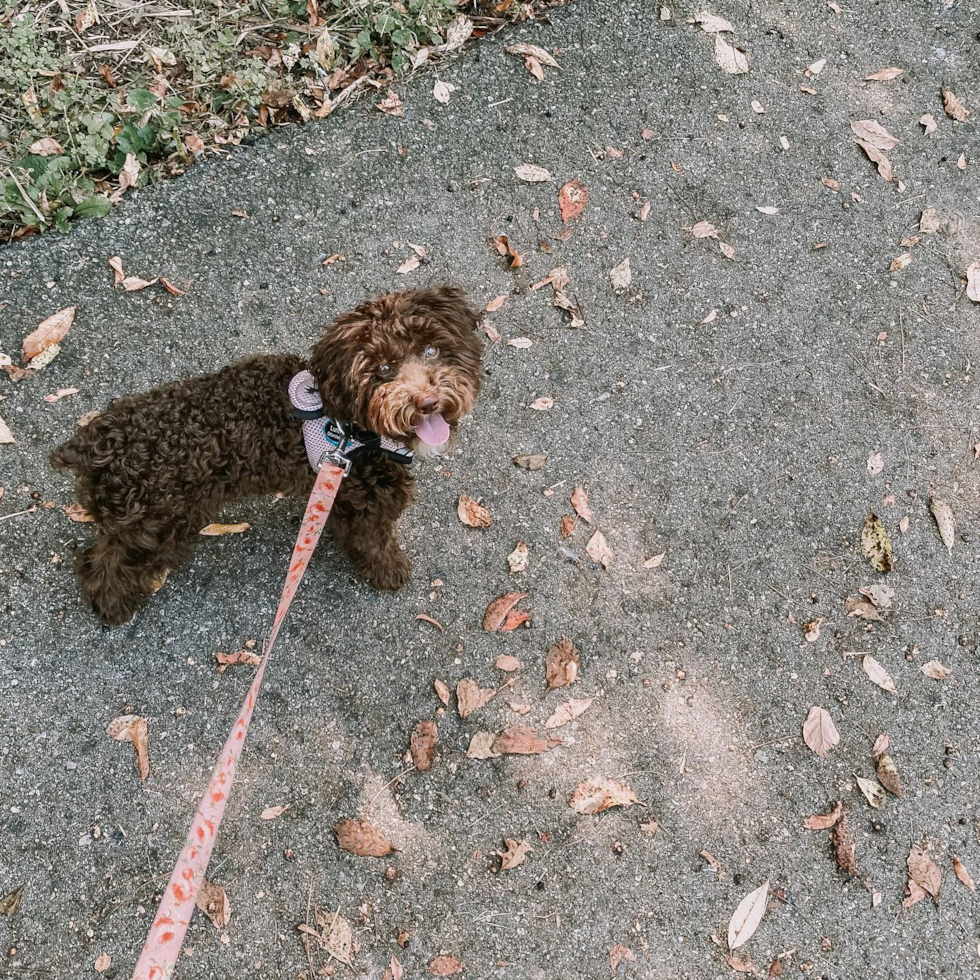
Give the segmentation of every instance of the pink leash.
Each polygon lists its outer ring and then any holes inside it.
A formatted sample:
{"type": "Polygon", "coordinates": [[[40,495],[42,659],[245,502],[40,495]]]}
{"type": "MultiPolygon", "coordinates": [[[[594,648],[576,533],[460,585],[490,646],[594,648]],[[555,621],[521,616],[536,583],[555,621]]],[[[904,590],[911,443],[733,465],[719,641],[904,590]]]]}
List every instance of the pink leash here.
{"type": "Polygon", "coordinates": [[[194,911],[197,894],[204,880],[215,840],[225,809],[263,678],[279,629],[299,585],[337,495],[345,470],[331,462],[325,462],[318,472],[292,556],[281,599],[262,659],[236,721],[214,768],[209,785],[201,801],[161,902],[133,976],[133,980],[168,980],[172,977],[187,929],[194,911]]]}

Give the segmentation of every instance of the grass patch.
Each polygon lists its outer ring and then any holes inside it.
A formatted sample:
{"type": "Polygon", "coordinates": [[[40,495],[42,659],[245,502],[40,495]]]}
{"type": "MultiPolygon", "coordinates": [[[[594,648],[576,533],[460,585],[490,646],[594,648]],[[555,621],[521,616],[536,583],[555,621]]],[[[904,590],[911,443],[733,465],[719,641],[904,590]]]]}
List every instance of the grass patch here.
{"type": "Polygon", "coordinates": [[[356,88],[383,85],[432,60],[446,57],[470,40],[511,21],[530,19],[557,0],[475,0],[461,5],[454,0],[186,0],[187,5],[173,0],[50,0],[0,11],[0,231],[4,242],[52,228],[65,232],[79,217],[104,215],[130,189],[183,171],[199,157],[285,122],[324,118],[356,88]]]}

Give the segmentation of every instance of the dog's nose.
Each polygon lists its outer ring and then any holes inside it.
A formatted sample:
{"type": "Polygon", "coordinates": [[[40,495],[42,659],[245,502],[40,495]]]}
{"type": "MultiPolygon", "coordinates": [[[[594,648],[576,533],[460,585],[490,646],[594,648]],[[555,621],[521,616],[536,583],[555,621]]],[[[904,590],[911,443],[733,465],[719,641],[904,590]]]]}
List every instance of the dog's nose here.
{"type": "Polygon", "coordinates": [[[415,404],[419,411],[425,414],[431,414],[438,406],[438,402],[437,398],[430,396],[418,395],[415,399],[415,404]]]}

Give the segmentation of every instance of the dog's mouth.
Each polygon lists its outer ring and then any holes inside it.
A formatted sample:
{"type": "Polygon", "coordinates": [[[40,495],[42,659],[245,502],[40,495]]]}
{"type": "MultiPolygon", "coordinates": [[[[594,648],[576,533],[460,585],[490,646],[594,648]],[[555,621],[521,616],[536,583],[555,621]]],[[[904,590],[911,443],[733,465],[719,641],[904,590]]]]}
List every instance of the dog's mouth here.
{"type": "Polygon", "coordinates": [[[450,426],[441,413],[433,413],[420,416],[418,422],[413,417],[412,424],[412,429],[416,437],[423,443],[430,446],[440,446],[447,442],[450,436],[450,426]]]}

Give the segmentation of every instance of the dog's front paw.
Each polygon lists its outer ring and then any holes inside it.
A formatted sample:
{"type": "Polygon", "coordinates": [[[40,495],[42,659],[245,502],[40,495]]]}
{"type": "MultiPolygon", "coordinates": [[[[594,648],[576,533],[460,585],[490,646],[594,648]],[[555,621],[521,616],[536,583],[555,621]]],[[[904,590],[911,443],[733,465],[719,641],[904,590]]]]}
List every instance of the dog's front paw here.
{"type": "Polygon", "coordinates": [[[409,582],[411,575],[411,563],[405,553],[395,546],[376,558],[369,567],[364,570],[365,576],[373,587],[380,590],[400,590],[409,582]]]}

